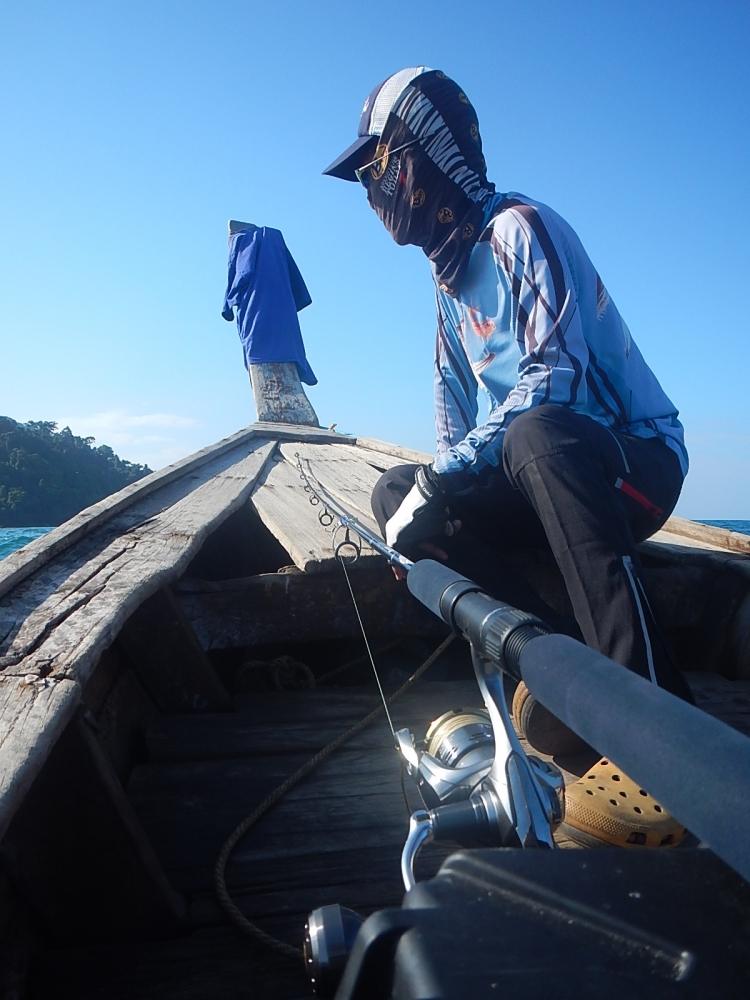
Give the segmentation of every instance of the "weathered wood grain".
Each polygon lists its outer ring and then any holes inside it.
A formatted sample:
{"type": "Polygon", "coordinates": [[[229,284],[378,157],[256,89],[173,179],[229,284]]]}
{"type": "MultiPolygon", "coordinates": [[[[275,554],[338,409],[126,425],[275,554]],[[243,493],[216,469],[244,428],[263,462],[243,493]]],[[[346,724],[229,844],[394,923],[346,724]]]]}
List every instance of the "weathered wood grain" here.
{"type": "Polygon", "coordinates": [[[399,460],[396,464],[407,463],[430,464],[435,456],[429,453],[403,447],[376,439],[365,437],[357,436],[356,443],[358,447],[387,455],[399,460]]]}
{"type": "Polygon", "coordinates": [[[288,440],[305,442],[310,441],[325,443],[348,442],[352,444],[356,443],[356,437],[336,432],[326,428],[316,428],[308,425],[260,421],[256,421],[251,428],[266,438],[278,441],[284,441],[288,440]]]}
{"type": "MultiPolygon", "coordinates": [[[[190,591],[177,590],[177,599],[185,617],[205,650],[244,648],[270,643],[291,643],[360,636],[360,628],[342,570],[329,559],[327,572],[323,567],[316,573],[260,574],[249,578],[230,581],[221,586],[211,585],[201,593],[191,581],[190,591]]],[[[445,633],[444,625],[411,597],[384,566],[365,566],[350,571],[350,579],[366,629],[372,635],[416,635],[439,636],[445,633]]]]}
{"type": "Polygon", "coordinates": [[[75,561],[68,567],[64,560],[41,579],[22,588],[13,607],[21,622],[0,649],[0,669],[6,674],[71,675],[84,682],[102,651],[111,643],[128,617],[149,596],[178,576],[211,531],[247,499],[275,445],[261,440],[244,449],[234,462],[217,474],[210,466],[205,475],[197,477],[193,491],[124,535],[108,542],[105,536],[102,549],[94,547],[82,565],[75,561]]]}
{"type": "MultiPolygon", "coordinates": [[[[399,865],[402,844],[400,833],[396,840],[383,842],[382,846],[354,848],[296,858],[293,865],[265,860],[262,865],[239,862],[232,866],[232,897],[243,913],[263,924],[278,917],[279,913],[298,914],[298,927],[303,925],[310,911],[320,906],[338,903],[364,914],[386,907],[400,905],[404,892],[399,865]]],[[[197,891],[192,896],[189,919],[195,926],[220,924],[226,919],[212,893],[197,891]]],[[[429,844],[420,853],[415,868],[418,881],[434,876],[444,859],[455,850],[455,846],[429,844]]]]}
{"type": "MultiPolygon", "coordinates": [[[[284,872],[292,883],[301,886],[307,871],[330,863],[343,851],[382,850],[391,854],[394,878],[398,878],[398,859],[408,827],[408,816],[400,791],[400,766],[394,750],[388,748],[382,751],[343,751],[290,793],[242,839],[232,857],[228,872],[232,886],[264,883],[267,891],[284,872]]],[[[213,864],[227,834],[310,755],[288,754],[279,757],[271,756],[138,768],[127,789],[138,815],[172,883],[187,893],[210,887],[213,864]]],[[[351,882],[358,882],[361,872],[351,871],[351,882]]]]}
{"type": "Polygon", "coordinates": [[[293,362],[282,362],[275,361],[252,363],[248,366],[258,418],[261,421],[299,424],[319,428],[319,422],[313,407],[306,395],[300,380],[298,366],[293,362]]]}
{"type": "Polygon", "coordinates": [[[132,663],[135,673],[158,707],[164,712],[185,712],[227,710],[232,706],[230,698],[169,587],[159,591],[141,605],[128,621],[119,636],[118,643],[126,652],[132,663]]]}
{"type": "MultiPolygon", "coordinates": [[[[313,506],[309,501],[309,494],[305,492],[298,471],[282,459],[273,464],[253,494],[252,501],[262,521],[289,553],[295,564],[305,572],[318,572],[330,569],[336,565],[333,543],[334,536],[333,525],[325,527],[320,523],[318,515],[323,509],[322,505],[313,506]]],[[[363,546],[360,561],[361,566],[380,558],[369,547],[363,546]]],[[[337,542],[343,540],[343,532],[337,536],[337,542]]]]}
{"type": "MultiPolygon", "coordinates": [[[[185,911],[184,900],[174,890],[168,881],[150,842],[147,838],[121,782],[95,733],[80,713],[75,723],[77,737],[95,775],[95,781],[110,817],[112,832],[109,845],[110,853],[114,854],[112,841],[116,838],[123,843],[123,853],[127,854],[127,865],[147,886],[146,892],[151,896],[150,905],[163,909],[177,921],[183,918],[185,911]]],[[[101,828],[98,832],[98,839],[104,840],[101,828]]],[[[86,796],[90,798],[91,790],[86,788],[86,796]]],[[[99,808],[100,817],[104,810],[99,808]]]]}
{"type": "MultiPolygon", "coordinates": [[[[315,754],[358,719],[364,717],[381,701],[375,689],[365,692],[358,686],[338,689],[320,689],[311,697],[310,692],[292,691],[248,694],[237,700],[239,710],[229,715],[208,713],[196,717],[172,716],[156,720],[147,730],[145,739],[151,764],[185,761],[209,761],[220,758],[253,757],[257,754],[280,755],[291,752],[315,754]]],[[[467,674],[467,681],[422,681],[395,702],[390,710],[395,727],[422,725],[450,709],[482,706],[478,686],[467,674]]],[[[349,750],[383,750],[388,755],[393,743],[384,716],[381,725],[377,721],[346,744],[349,750]]]]}
{"type": "Polygon", "coordinates": [[[106,531],[99,548],[91,538],[84,563],[72,553],[41,571],[42,580],[31,580],[21,587],[14,613],[19,615],[20,625],[12,630],[2,649],[0,684],[0,734],[6,734],[14,752],[4,757],[0,778],[0,828],[8,824],[34,777],[38,774],[71,715],[71,700],[76,701],[103,651],[108,648],[128,618],[144,600],[181,573],[210,531],[250,496],[256,479],[276,445],[260,438],[242,446],[234,461],[218,460],[224,467],[218,475],[211,465],[195,474],[194,489],[176,503],[140,524],[123,537],[111,540],[106,531]],[[61,693],[57,696],[44,695],[46,691],[61,693]]]}
{"type": "Polygon", "coordinates": [[[400,463],[393,457],[344,444],[320,444],[299,442],[301,443],[281,443],[280,451],[293,468],[297,468],[297,454],[302,459],[305,470],[309,469],[315,477],[329,492],[377,533],[378,529],[373,517],[370,501],[373,489],[381,475],[380,467],[386,469],[400,463]],[[380,468],[376,464],[379,460],[380,468]]]}
{"type": "Polygon", "coordinates": [[[735,552],[750,555],[750,537],[741,533],[725,529],[717,526],[705,525],[682,517],[672,516],[667,521],[662,530],[666,533],[691,539],[710,548],[714,547],[735,552]]]}
{"type": "Polygon", "coordinates": [[[109,762],[80,712],[56,746],[42,774],[38,777],[3,840],[3,865],[57,941],[97,940],[112,933],[177,932],[185,910],[183,900],[171,888],[109,762]]]}
{"type": "MultiPolygon", "coordinates": [[[[273,955],[231,931],[211,926],[224,920],[214,901],[210,884],[212,859],[229,827],[254,804],[267,786],[260,779],[268,766],[271,780],[280,782],[310,751],[306,736],[298,747],[294,728],[345,720],[349,698],[349,717],[365,714],[373,695],[356,690],[245,696],[237,716],[212,716],[217,735],[224,725],[277,724],[280,735],[288,724],[289,750],[282,756],[277,742],[265,756],[252,741],[245,759],[169,764],[153,762],[136,773],[130,789],[138,809],[147,813],[163,863],[183,884],[193,886],[192,921],[202,929],[182,938],[153,943],[139,942],[48,953],[44,959],[39,981],[44,995],[60,984],[82,1000],[116,1000],[136,996],[145,1000],[182,1000],[212,996],[303,997],[305,985],[273,955]]],[[[239,848],[229,865],[230,887],[241,909],[270,932],[298,946],[305,913],[312,907],[336,901],[366,911],[399,900],[398,860],[404,831],[398,826],[399,786],[390,787],[390,802],[385,802],[385,772],[375,763],[373,749],[363,746],[332,758],[323,775],[314,774],[293,794],[299,813],[272,810],[239,848]],[[380,842],[368,842],[367,824],[371,829],[383,820],[380,842]],[[368,790],[368,775],[376,777],[373,795],[368,790]]],[[[405,710],[430,714],[441,701],[447,706],[473,693],[472,684],[445,685],[425,682],[410,692],[405,710]]],[[[690,678],[700,700],[730,707],[736,695],[744,702],[748,692],[719,677],[690,678]]],[[[194,745],[198,753],[210,737],[207,719],[194,719],[203,732],[194,745]]],[[[190,740],[183,719],[175,720],[174,741],[190,740]]],[[[431,862],[428,846],[420,857],[419,877],[427,877],[431,862]]],[[[228,747],[231,757],[241,748],[228,747]]]]}
{"type": "Polygon", "coordinates": [[[250,427],[143,478],[80,512],[63,524],[5,558],[0,566],[0,597],[6,593],[65,549],[100,527],[108,520],[159,489],[199,468],[209,461],[257,436],[259,431],[250,427]]]}
{"type": "MultiPolygon", "coordinates": [[[[260,696],[237,716],[196,718],[192,735],[183,720],[165,720],[160,731],[152,729],[149,744],[160,759],[136,771],[129,790],[143,819],[178,885],[195,890],[206,876],[222,824],[228,830],[241,818],[243,798],[247,812],[333,734],[365,714],[374,698],[353,691],[317,692],[260,696]],[[181,838],[176,831],[192,829],[192,839],[181,838]]],[[[277,879],[283,882],[285,864],[290,878],[313,867],[315,859],[329,868],[335,861],[321,860],[344,850],[376,849],[389,843],[397,854],[403,834],[404,811],[398,792],[398,760],[389,745],[387,728],[375,725],[371,734],[363,734],[329,760],[278,804],[239,845],[232,862],[232,884],[240,887],[247,878],[255,888],[270,891],[277,879]]],[[[427,722],[449,708],[478,704],[476,685],[471,682],[424,682],[393,706],[394,721],[423,733],[427,722]]],[[[689,676],[699,706],[745,731],[750,725],[750,684],[738,685],[713,675],[689,676]]],[[[578,759],[555,759],[567,782],[575,781],[591,763],[590,755],[578,759]]]]}
{"type": "Polygon", "coordinates": [[[3,559],[0,565],[0,598],[63,551],[103,525],[112,518],[139,503],[152,493],[189,475],[206,464],[239,447],[260,438],[267,440],[333,441],[354,439],[325,430],[301,425],[282,425],[274,423],[258,422],[143,478],[80,512],[66,522],[3,559]]]}

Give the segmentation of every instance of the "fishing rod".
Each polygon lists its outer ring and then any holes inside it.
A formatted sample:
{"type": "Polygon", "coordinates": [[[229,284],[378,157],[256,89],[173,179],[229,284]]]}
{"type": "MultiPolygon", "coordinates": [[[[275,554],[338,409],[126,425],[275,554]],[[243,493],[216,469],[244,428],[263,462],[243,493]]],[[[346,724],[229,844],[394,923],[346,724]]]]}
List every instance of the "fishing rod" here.
{"type": "Polygon", "coordinates": [[[297,468],[314,505],[323,505],[318,518],[325,527],[337,519],[348,534],[334,549],[339,560],[348,546],[358,559],[361,547],[351,539],[351,531],[405,573],[410,592],[470,642],[476,680],[484,702],[483,712],[447,713],[431,726],[426,746],[418,744],[409,729],[391,730],[408,774],[415,779],[426,808],[413,813],[402,857],[402,876],[406,890],[414,887],[413,862],[422,845],[429,840],[554,848],[553,831],[562,819],[563,776],[556,767],[525,753],[511,722],[500,673],[525,637],[548,631],[540,620],[489,597],[477,585],[432,560],[411,561],[390,546],[352,514],[315,476],[309,463],[296,454],[297,468]],[[437,569],[442,593],[437,607],[431,606],[430,582],[437,569]],[[442,586],[446,572],[449,576],[448,586],[442,586]]]}
{"type": "MultiPolygon", "coordinates": [[[[342,527],[354,532],[374,550],[385,557],[389,565],[398,567],[408,573],[416,564],[391,547],[347,510],[319,481],[313,473],[308,459],[306,470],[299,452],[295,453],[297,468],[304,483],[304,489],[310,496],[310,503],[315,506],[322,502],[325,508],[318,515],[320,523],[326,528],[332,524],[334,514],[342,527]]],[[[359,556],[359,547],[348,537],[339,545],[353,547],[359,556]]]]}
{"type": "MultiPolygon", "coordinates": [[[[402,873],[406,889],[414,886],[413,865],[417,850],[430,838],[552,848],[552,832],[561,814],[562,782],[557,771],[525,755],[516,738],[503,695],[500,671],[524,682],[537,699],[572,730],[643,785],[702,842],[745,879],[750,881],[750,839],[741,835],[750,825],[750,797],[746,780],[750,770],[750,740],[746,736],[569,636],[553,633],[539,619],[490,597],[477,584],[430,558],[412,562],[387,545],[334,498],[297,455],[298,468],[312,499],[328,514],[320,522],[332,524],[335,517],[348,533],[336,550],[341,563],[345,546],[352,546],[355,562],[361,548],[351,537],[351,531],[405,573],[409,593],[470,643],[476,676],[489,722],[445,719],[432,734],[424,752],[406,729],[396,733],[399,750],[425,799],[426,808],[413,814],[402,857],[402,873]],[[696,790],[721,789],[721,800],[696,790]]],[[[308,937],[309,967],[320,970],[321,955],[345,954],[344,941],[351,936],[351,917],[339,907],[323,907],[311,914],[308,937]]]]}
{"type": "MultiPolygon", "coordinates": [[[[459,622],[454,613],[470,593],[485,602],[476,628],[455,628],[470,640],[476,680],[484,702],[484,709],[447,712],[429,726],[426,741],[418,742],[408,729],[395,730],[388,714],[396,748],[409,775],[415,780],[425,807],[412,813],[401,859],[402,880],[407,891],[415,886],[414,863],[419,851],[429,840],[459,842],[465,846],[494,845],[554,848],[553,834],[562,817],[563,776],[556,767],[526,754],[513,727],[504,694],[500,666],[506,649],[517,643],[522,631],[545,629],[540,620],[487,597],[476,585],[447,570],[458,585],[448,587],[446,610],[438,614],[453,627],[459,622]]],[[[312,504],[320,507],[319,522],[328,528],[336,519],[347,534],[333,548],[344,569],[359,557],[362,548],[351,533],[406,573],[407,583],[416,577],[418,586],[409,588],[418,598],[425,590],[421,566],[440,566],[428,560],[413,562],[391,547],[350,512],[318,481],[309,464],[296,454],[297,467],[312,504]]],[[[316,986],[330,976],[330,960],[322,958],[342,949],[343,927],[351,925],[351,914],[345,920],[340,907],[322,907],[309,916],[305,947],[316,974],[316,986]]],[[[356,600],[347,574],[350,592],[356,609],[356,600]]],[[[383,695],[374,661],[372,663],[378,685],[383,695]]],[[[370,652],[361,616],[360,625],[370,652]]]]}

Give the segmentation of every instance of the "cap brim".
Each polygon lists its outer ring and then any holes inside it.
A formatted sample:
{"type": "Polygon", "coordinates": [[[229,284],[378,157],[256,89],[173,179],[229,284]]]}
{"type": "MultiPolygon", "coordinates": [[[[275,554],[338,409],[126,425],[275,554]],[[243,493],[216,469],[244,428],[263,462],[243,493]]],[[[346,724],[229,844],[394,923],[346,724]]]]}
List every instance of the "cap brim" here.
{"type": "Polygon", "coordinates": [[[357,177],[354,172],[359,166],[367,162],[366,147],[370,144],[373,155],[377,145],[378,136],[367,135],[358,137],[341,155],[321,173],[348,181],[356,181],[357,177]]]}

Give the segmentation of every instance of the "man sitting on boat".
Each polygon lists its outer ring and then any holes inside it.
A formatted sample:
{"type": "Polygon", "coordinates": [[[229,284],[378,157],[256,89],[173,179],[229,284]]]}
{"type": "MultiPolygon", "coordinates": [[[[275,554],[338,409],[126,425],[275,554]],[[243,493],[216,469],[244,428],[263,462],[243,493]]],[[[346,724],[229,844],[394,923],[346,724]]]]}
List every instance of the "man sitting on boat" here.
{"type": "MultiPolygon", "coordinates": [[[[689,464],[677,411],[643,358],[576,233],[554,210],[521,194],[497,192],[487,176],[476,112],[461,89],[442,73],[422,66],[399,70],[372,91],[364,105],[356,141],[324,171],[329,175],[363,183],[371,206],[398,244],[419,245],[431,263],[437,298],[435,381],[436,456],[431,466],[400,466],[385,473],[373,492],[372,508],[388,543],[406,554],[437,553],[466,575],[486,576],[494,553],[545,538],[561,571],[581,634],[590,646],[679,696],[690,700],[690,693],[654,623],[639,569],[636,544],[658,530],[674,508],[689,464]],[[488,391],[491,407],[487,419],[478,424],[478,386],[488,391]]],[[[607,761],[601,761],[567,792],[567,831],[580,842],[656,845],[677,843],[684,831],[643,789],[631,789],[645,804],[626,815],[605,796],[590,797],[592,775],[617,795],[633,783],[607,761]]],[[[520,685],[514,697],[514,720],[531,744],[550,753],[570,750],[577,739],[520,685]]],[[[514,600],[508,590],[517,580],[494,586],[498,597],[514,600]]]]}

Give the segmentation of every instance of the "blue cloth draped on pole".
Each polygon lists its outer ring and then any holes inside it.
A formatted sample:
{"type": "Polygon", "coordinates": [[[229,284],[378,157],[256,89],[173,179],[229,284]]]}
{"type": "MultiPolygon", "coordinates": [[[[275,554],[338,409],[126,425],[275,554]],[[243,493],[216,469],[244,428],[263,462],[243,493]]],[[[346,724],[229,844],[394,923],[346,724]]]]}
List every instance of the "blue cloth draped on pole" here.
{"type": "Polygon", "coordinates": [[[245,364],[268,362],[296,362],[301,381],[309,385],[317,385],[317,380],[306,358],[297,313],[311,303],[311,296],[279,230],[251,225],[229,237],[228,280],[222,315],[228,322],[235,318],[243,347],[245,364]]]}

